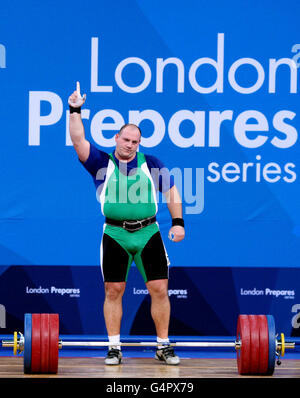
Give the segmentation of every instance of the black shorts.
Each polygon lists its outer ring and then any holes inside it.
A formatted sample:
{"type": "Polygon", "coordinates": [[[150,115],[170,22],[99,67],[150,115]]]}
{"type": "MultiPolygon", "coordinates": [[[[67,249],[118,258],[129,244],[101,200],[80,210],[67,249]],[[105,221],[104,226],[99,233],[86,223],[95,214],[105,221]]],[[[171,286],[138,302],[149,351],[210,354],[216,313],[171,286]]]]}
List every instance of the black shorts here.
{"type": "Polygon", "coordinates": [[[131,264],[134,261],[142,276],[145,282],[160,279],[168,279],[168,274],[169,260],[160,232],[156,223],[134,232],[128,232],[122,228],[108,225],[105,226],[101,245],[101,266],[103,278],[105,282],[126,282],[131,264]]]}

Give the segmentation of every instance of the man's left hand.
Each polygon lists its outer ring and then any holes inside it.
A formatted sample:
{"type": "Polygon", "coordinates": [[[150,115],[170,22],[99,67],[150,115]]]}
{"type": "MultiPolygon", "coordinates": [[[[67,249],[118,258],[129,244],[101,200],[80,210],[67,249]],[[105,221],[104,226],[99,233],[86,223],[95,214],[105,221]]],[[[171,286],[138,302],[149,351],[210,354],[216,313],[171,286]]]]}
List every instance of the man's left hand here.
{"type": "Polygon", "coordinates": [[[177,225],[174,226],[173,225],[169,231],[169,232],[168,236],[170,240],[174,242],[178,242],[184,239],[185,235],[185,231],[184,227],[177,225]]]}

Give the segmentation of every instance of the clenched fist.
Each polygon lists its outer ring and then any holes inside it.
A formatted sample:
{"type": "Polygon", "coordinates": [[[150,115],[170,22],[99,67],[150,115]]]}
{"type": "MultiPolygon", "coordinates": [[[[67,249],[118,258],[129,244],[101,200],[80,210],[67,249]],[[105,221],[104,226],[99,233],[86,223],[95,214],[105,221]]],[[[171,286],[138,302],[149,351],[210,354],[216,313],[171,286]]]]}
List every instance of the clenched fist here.
{"type": "Polygon", "coordinates": [[[80,90],[80,84],[77,80],[76,87],[76,91],[73,92],[70,96],[68,100],[68,104],[73,107],[75,108],[80,107],[83,105],[86,99],[86,94],[85,94],[82,96],[81,97],[80,90]]]}
{"type": "Polygon", "coordinates": [[[173,225],[169,231],[169,232],[168,236],[170,240],[175,242],[179,242],[184,239],[185,235],[185,231],[184,227],[177,225],[174,226],[173,225]]]}

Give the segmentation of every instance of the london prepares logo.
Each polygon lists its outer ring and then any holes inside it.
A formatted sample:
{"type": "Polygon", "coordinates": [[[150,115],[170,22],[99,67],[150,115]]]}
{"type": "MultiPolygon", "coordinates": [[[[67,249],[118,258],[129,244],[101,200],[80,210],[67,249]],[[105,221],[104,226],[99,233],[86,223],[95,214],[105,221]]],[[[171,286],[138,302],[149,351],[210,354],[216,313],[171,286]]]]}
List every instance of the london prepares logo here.
{"type": "Polygon", "coordinates": [[[55,294],[60,295],[62,296],[67,295],[70,297],[80,297],[80,289],[78,288],[58,288],[54,286],[48,287],[41,287],[43,286],[35,287],[28,287],[27,285],[25,290],[26,294],[55,294]]]}
{"type": "Polygon", "coordinates": [[[255,287],[252,289],[247,289],[241,288],[240,291],[240,295],[243,296],[269,296],[277,298],[293,299],[295,298],[295,290],[279,289],[271,289],[267,287],[263,289],[258,289],[255,287]]]}
{"type": "MultiPolygon", "coordinates": [[[[169,289],[168,292],[169,297],[174,296],[175,296],[178,298],[187,298],[188,296],[188,289],[169,289]]],[[[143,289],[135,288],[134,286],[132,293],[133,291],[133,295],[147,295],[149,294],[148,289],[143,289]]]]}

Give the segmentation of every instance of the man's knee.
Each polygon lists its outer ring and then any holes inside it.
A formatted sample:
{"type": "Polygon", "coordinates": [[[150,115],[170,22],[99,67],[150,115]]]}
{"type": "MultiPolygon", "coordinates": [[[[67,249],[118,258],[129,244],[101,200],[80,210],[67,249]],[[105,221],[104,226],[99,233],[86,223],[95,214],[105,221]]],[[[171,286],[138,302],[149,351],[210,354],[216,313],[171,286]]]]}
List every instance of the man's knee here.
{"type": "Polygon", "coordinates": [[[122,298],[123,295],[125,290],[126,283],[124,282],[106,282],[105,285],[105,297],[110,300],[117,300],[121,298],[122,298]]]}
{"type": "Polygon", "coordinates": [[[168,297],[168,280],[166,279],[161,279],[159,280],[155,280],[147,282],[147,288],[151,297],[154,297],[159,299],[163,299],[168,297]]]}

